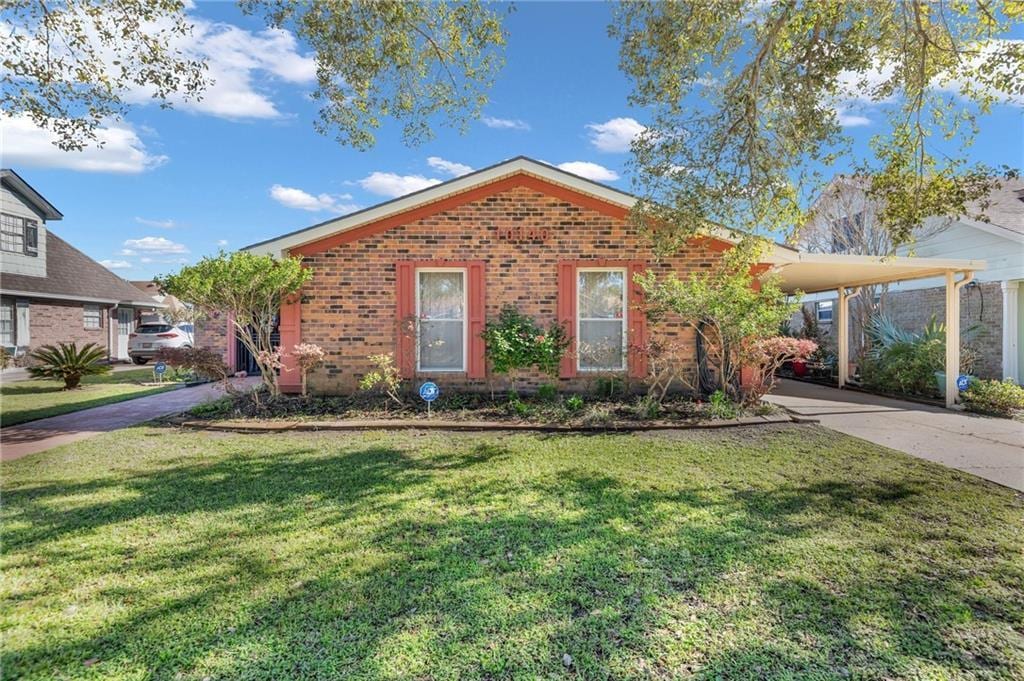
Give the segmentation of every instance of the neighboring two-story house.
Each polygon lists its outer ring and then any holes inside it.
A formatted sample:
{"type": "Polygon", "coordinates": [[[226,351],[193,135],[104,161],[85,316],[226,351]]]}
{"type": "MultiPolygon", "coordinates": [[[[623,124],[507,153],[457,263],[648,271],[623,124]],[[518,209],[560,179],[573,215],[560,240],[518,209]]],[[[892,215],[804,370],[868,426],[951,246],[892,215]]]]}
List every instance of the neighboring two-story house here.
{"type": "MultiPolygon", "coordinates": [[[[926,258],[953,258],[983,261],[987,264],[961,292],[961,331],[972,329],[967,342],[980,353],[974,373],[985,378],[1011,378],[1024,385],[1024,293],[1019,290],[1024,287],[1024,179],[1008,179],[971,210],[973,215],[983,214],[987,222],[964,216],[953,219],[932,218],[925,221],[912,244],[895,248],[896,255],[926,258]]],[[[835,253],[884,255],[893,250],[885,241],[887,235],[875,222],[873,206],[856,181],[838,178],[816,205],[818,224],[809,224],[799,237],[800,250],[835,253]]],[[[901,327],[916,331],[924,327],[933,316],[944,322],[944,281],[940,278],[897,283],[874,290],[873,294],[882,311],[901,327]]],[[[804,304],[812,308],[822,329],[833,335],[836,319],[834,293],[806,296],[804,304]]],[[[852,320],[855,328],[858,320],[855,314],[852,320]]],[[[853,328],[854,338],[860,330],[853,328]]]]}
{"type": "Polygon", "coordinates": [[[62,219],[62,213],[14,171],[3,168],[0,172],[0,346],[17,358],[40,346],[62,342],[95,343],[105,347],[111,360],[127,360],[128,339],[139,317],[163,308],[160,303],[76,249],[49,229],[48,223],[62,219]]]}

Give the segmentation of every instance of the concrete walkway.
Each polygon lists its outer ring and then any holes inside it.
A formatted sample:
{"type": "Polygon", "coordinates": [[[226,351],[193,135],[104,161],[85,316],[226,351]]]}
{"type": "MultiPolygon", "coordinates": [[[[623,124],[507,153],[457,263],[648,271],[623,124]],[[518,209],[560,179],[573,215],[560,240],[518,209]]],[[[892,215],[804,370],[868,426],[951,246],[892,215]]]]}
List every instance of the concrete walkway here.
{"type": "MultiPolygon", "coordinates": [[[[204,384],[60,415],[0,429],[0,460],[8,461],[102,433],[136,425],[159,417],[182,412],[196,405],[223,396],[223,390],[215,384],[204,384]]],[[[257,379],[236,380],[235,385],[241,389],[255,384],[257,379]]]]}
{"type": "Polygon", "coordinates": [[[1024,492],[1024,422],[986,417],[862,393],[783,379],[766,399],[799,415],[820,420],[822,426],[957,469],[1024,492]]]}

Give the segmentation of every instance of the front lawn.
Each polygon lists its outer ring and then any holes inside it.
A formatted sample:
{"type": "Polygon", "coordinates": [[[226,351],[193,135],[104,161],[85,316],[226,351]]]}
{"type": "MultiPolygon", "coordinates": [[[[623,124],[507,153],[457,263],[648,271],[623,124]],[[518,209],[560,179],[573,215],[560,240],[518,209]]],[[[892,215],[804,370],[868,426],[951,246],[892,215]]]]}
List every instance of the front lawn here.
{"type": "Polygon", "coordinates": [[[154,381],[154,375],[151,369],[140,369],[83,377],[81,388],[69,391],[63,390],[63,382],[58,380],[38,380],[8,381],[0,384],[0,424],[7,426],[121,401],[165,391],[181,385],[170,383],[164,386],[146,386],[141,383],[154,381]]]}
{"type": "Polygon", "coordinates": [[[4,543],[0,615],[3,674],[6,678],[188,679],[513,679],[1024,678],[1024,503],[1010,490],[807,424],[741,430],[597,436],[364,434],[231,435],[133,428],[2,465],[4,543]]]}

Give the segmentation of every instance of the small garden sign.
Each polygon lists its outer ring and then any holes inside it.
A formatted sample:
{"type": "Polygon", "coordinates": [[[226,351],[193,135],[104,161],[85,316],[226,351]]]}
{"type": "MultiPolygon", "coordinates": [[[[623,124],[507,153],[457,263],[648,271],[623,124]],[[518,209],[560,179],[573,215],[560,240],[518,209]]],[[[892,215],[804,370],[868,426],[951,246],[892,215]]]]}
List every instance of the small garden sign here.
{"type": "Polygon", "coordinates": [[[431,403],[436,400],[440,393],[439,387],[433,382],[427,381],[420,386],[419,391],[419,395],[427,404],[429,418],[431,411],[431,403]]]}

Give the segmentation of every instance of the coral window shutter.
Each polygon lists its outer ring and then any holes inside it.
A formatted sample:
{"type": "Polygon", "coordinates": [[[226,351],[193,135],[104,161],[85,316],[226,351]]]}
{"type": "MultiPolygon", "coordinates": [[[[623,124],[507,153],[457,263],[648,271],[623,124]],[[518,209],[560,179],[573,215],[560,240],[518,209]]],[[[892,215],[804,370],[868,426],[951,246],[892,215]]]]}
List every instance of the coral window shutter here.
{"type": "Polygon", "coordinates": [[[647,264],[643,261],[630,261],[627,269],[629,281],[627,282],[628,290],[628,350],[627,359],[629,377],[634,378],[645,378],[648,370],[647,343],[647,322],[644,305],[644,297],[642,288],[633,280],[635,276],[644,272],[647,264]]]}
{"type": "Polygon", "coordinates": [[[485,289],[485,266],[483,261],[474,261],[467,264],[468,294],[468,333],[467,378],[481,379],[486,377],[486,355],[485,342],[482,336],[486,324],[485,311],[486,300],[485,289]]]}
{"type": "Polygon", "coordinates": [[[576,376],[576,346],[575,339],[576,297],[575,264],[571,261],[560,261],[558,265],[557,288],[557,320],[564,328],[570,340],[569,346],[561,361],[559,374],[561,378],[572,378],[576,376]]]}
{"type": "Polygon", "coordinates": [[[406,379],[413,378],[415,371],[415,267],[413,262],[397,262],[396,267],[396,318],[395,322],[396,342],[396,364],[399,370],[401,377],[406,379]]]}

